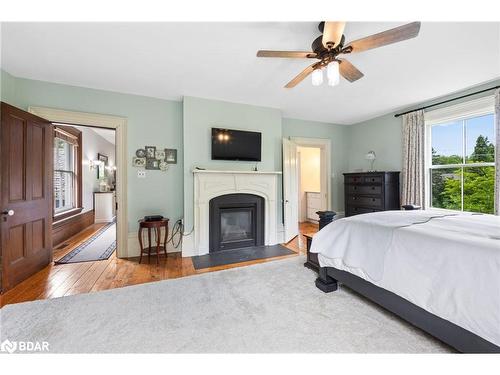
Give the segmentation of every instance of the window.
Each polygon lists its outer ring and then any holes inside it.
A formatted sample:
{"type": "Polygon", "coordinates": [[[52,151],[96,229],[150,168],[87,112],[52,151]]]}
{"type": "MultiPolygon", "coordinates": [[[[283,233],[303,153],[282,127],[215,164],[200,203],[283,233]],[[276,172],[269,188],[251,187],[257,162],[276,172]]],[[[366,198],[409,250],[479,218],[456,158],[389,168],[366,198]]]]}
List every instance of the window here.
{"type": "Polygon", "coordinates": [[[62,139],[56,137],[54,143],[54,211],[56,214],[76,207],[75,203],[75,175],[75,146],[72,144],[62,139]]]}
{"type": "Polygon", "coordinates": [[[68,217],[81,211],[81,193],[81,159],[80,155],[81,143],[81,139],[80,132],[74,128],[65,126],[56,125],[54,139],[54,162],[53,166],[54,170],[53,180],[54,214],[55,221],[68,217]]]}
{"type": "Polygon", "coordinates": [[[485,98],[469,103],[458,105],[450,109],[441,110],[441,117],[438,112],[426,117],[428,140],[428,179],[430,186],[428,199],[430,207],[472,212],[489,213],[494,213],[495,148],[495,131],[493,107],[489,100],[485,98]]]}

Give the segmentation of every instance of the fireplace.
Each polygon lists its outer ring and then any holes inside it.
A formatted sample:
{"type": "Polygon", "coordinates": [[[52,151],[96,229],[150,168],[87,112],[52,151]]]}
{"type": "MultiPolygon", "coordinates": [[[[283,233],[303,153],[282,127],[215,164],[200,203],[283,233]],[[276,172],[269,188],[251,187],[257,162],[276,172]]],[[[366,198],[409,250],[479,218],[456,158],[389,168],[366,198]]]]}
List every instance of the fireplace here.
{"type": "Polygon", "coordinates": [[[209,205],[209,251],[212,252],[247,247],[264,245],[264,198],[251,194],[241,194],[239,193],[222,195],[211,199],[209,205]]]}

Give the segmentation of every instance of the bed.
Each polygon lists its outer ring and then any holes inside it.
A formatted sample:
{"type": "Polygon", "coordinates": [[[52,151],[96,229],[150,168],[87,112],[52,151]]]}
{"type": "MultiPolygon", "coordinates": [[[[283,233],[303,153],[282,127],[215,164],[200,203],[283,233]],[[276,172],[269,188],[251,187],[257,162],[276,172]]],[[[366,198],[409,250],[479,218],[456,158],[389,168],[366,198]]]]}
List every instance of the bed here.
{"type": "Polygon", "coordinates": [[[337,220],[326,226],[313,237],[310,252],[317,253],[320,267],[316,286],[325,292],[336,291],[338,282],[343,284],[441,340],[461,352],[480,353],[500,353],[500,217],[491,215],[452,213],[435,210],[415,211],[388,211],[359,215],[337,220]]]}

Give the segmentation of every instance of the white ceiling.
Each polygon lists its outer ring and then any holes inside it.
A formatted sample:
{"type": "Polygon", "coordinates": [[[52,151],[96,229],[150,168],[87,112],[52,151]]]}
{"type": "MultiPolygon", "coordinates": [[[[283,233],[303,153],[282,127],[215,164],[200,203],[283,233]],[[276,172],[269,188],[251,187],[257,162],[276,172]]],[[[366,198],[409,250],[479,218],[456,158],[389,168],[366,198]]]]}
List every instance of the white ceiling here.
{"type": "MultiPolygon", "coordinates": [[[[281,109],[284,117],[298,118],[344,124],[354,123],[498,78],[500,77],[500,23],[423,23],[418,38],[347,57],[366,76],[353,84],[343,80],[338,87],[312,87],[309,78],[293,89],[283,89],[284,85],[312,61],[304,60],[255,58],[257,49],[307,50],[315,37],[319,35],[316,23],[304,22],[284,23],[2,23],[2,67],[15,76],[107,90],[178,100],[187,95],[272,107],[281,109]]],[[[345,32],[348,41],[400,25],[402,23],[347,23],[345,32]]]]}

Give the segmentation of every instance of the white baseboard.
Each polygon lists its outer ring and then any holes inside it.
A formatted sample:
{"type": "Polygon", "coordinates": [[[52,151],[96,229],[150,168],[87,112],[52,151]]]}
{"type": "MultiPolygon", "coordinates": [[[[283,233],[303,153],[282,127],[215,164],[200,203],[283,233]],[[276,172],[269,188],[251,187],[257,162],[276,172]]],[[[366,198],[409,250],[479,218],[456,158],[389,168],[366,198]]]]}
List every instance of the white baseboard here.
{"type": "Polygon", "coordinates": [[[182,257],[188,257],[196,255],[195,253],[194,244],[194,231],[190,234],[183,237],[182,250],[182,257]]]}

